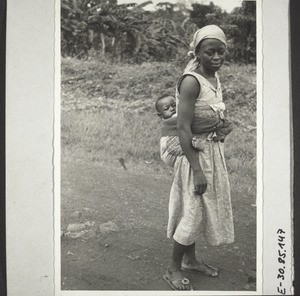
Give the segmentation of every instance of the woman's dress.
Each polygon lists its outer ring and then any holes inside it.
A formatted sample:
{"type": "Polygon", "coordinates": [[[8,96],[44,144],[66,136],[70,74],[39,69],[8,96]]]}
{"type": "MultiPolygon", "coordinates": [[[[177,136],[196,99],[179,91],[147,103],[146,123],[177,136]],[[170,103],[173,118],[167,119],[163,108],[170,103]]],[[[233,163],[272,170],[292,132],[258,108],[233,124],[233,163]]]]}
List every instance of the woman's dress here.
{"type": "MultiPolygon", "coordinates": [[[[171,190],[169,202],[169,217],[167,233],[167,237],[173,237],[175,241],[183,245],[190,245],[196,242],[197,239],[203,239],[209,244],[214,245],[218,245],[222,243],[230,243],[234,241],[234,232],[231,202],[230,189],[224,155],[224,143],[212,140],[212,133],[198,136],[206,139],[204,151],[198,152],[200,164],[207,180],[207,188],[205,192],[201,197],[194,194],[193,172],[189,162],[184,155],[177,157],[174,166],[174,178],[171,190]]],[[[195,122],[200,122],[197,119],[216,116],[215,111],[209,107],[222,101],[222,94],[221,85],[217,76],[217,88],[214,88],[209,81],[202,76],[194,72],[188,72],[184,74],[193,75],[199,82],[201,86],[201,91],[195,103],[194,119],[192,125],[192,131],[198,128],[193,126],[195,122]]],[[[177,89],[176,97],[177,105],[180,96],[177,89]]]]}

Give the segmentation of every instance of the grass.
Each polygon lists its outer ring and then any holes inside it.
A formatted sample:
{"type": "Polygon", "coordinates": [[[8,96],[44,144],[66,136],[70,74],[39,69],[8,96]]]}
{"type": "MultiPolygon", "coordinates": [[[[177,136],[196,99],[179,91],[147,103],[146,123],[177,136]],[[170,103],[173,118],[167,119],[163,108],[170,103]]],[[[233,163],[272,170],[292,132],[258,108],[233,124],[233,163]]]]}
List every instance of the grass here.
{"type": "Polygon", "coordinates": [[[159,137],[159,121],[155,114],[150,112],[145,114],[135,113],[125,113],[113,110],[87,111],[72,111],[64,113],[62,120],[62,138],[63,146],[68,147],[80,147],[89,152],[99,152],[103,151],[118,158],[122,157],[126,159],[132,158],[145,160],[149,161],[154,159],[159,161],[159,153],[158,149],[159,137]]]}
{"type": "MultiPolygon", "coordinates": [[[[164,92],[174,93],[175,84],[182,70],[175,65],[164,63],[146,63],[141,65],[111,64],[95,61],[80,61],[68,58],[62,60],[62,147],[64,155],[72,155],[77,158],[81,153],[89,155],[90,160],[104,159],[108,161],[122,157],[128,161],[143,162],[151,162],[158,166],[163,166],[159,154],[159,118],[155,115],[154,104],[155,99],[164,92]]],[[[256,75],[255,66],[224,65],[220,74],[220,78],[223,88],[223,98],[228,110],[227,117],[234,123],[235,128],[226,141],[226,156],[231,185],[234,189],[236,195],[254,199],[256,190],[256,75]]]]}

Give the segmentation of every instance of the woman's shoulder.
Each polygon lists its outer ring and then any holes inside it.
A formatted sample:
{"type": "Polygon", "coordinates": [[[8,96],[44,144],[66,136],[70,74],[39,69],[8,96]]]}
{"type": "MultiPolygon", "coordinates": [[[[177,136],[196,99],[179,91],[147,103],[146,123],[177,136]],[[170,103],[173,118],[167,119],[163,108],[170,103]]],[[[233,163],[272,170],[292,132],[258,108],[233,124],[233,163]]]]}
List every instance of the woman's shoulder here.
{"type": "MultiPolygon", "coordinates": [[[[186,72],[181,76],[181,80],[186,77],[190,77],[194,78],[189,80],[194,81],[195,81],[201,86],[210,86],[210,85],[207,79],[199,73],[198,73],[194,71],[189,71],[187,72],[186,72]]],[[[216,76],[218,80],[218,76],[216,74],[216,76]]]]}
{"type": "Polygon", "coordinates": [[[189,75],[189,73],[185,73],[187,74],[182,75],[180,80],[178,81],[177,88],[177,92],[180,97],[183,93],[186,96],[190,97],[194,97],[196,98],[198,97],[201,90],[201,85],[197,79],[193,75],[189,75]]]}
{"type": "Polygon", "coordinates": [[[178,84],[177,82],[178,88],[181,86],[194,87],[198,87],[200,86],[200,82],[196,75],[195,76],[193,72],[186,72],[182,74],[178,80],[178,84]]]}

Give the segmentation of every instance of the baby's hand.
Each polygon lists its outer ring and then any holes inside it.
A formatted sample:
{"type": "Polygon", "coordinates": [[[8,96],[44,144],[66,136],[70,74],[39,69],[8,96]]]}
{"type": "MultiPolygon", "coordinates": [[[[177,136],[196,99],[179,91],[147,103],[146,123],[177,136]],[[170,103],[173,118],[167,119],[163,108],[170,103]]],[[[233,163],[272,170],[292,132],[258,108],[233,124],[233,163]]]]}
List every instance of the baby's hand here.
{"type": "Polygon", "coordinates": [[[202,140],[198,139],[195,137],[193,137],[191,142],[193,147],[198,150],[200,151],[204,151],[205,147],[205,145],[202,140]]]}

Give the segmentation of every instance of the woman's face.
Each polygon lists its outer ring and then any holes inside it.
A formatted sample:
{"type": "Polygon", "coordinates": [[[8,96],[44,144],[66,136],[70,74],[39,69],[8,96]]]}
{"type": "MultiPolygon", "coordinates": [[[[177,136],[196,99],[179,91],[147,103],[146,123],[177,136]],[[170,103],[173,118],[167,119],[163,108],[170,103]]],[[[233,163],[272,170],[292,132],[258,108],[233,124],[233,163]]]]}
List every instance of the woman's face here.
{"type": "Polygon", "coordinates": [[[226,55],[226,47],[224,43],[217,39],[204,39],[201,43],[199,49],[196,54],[200,61],[200,63],[204,68],[206,70],[213,72],[215,72],[219,70],[223,63],[226,55]]]}

